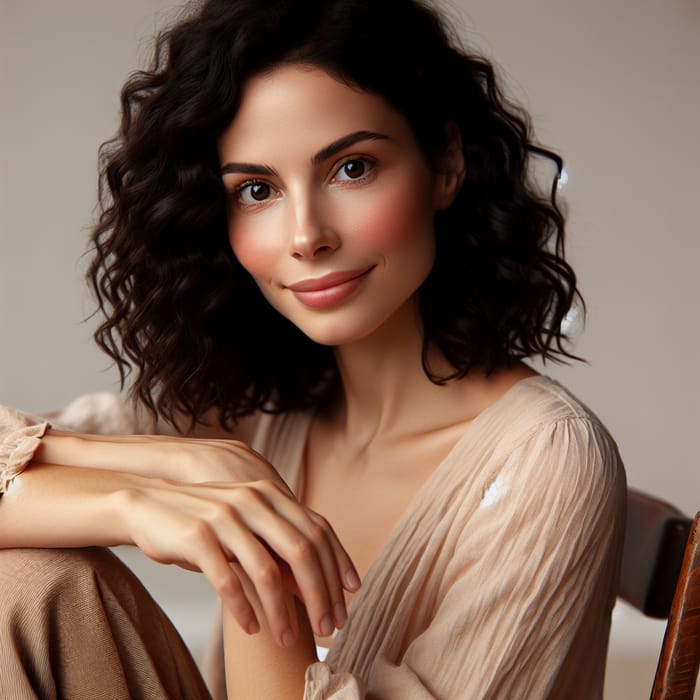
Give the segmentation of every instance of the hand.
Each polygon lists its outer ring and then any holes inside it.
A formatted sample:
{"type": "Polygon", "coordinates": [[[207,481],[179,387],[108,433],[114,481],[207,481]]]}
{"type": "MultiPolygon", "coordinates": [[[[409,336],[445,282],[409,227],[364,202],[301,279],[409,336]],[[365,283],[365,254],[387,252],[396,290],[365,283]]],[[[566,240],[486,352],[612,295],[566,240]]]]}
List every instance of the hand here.
{"type": "Polygon", "coordinates": [[[279,645],[288,646],[297,638],[299,629],[295,609],[288,604],[288,592],[295,594],[305,605],[313,628],[319,636],[327,636],[336,627],[343,627],[346,617],[343,590],[356,591],[357,575],[350,559],[329,524],[319,515],[299,503],[278,478],[274,480],[258,480],[234,484],[228,483],[187,484],[156,479],[142,479],[137,485],[118,491],[120,518],[131,542],[156,561],[204,572],[241,627],[250,634],[259,630],[259,621],[232,564],[239,565],[253,585],[271,632],[279,645]]]}

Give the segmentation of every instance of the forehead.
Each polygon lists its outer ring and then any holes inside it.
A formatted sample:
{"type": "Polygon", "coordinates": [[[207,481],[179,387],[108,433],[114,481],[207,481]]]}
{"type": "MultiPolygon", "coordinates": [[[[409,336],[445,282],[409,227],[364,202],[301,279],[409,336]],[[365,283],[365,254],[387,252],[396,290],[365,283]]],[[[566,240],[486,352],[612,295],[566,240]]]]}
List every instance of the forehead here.
{"type": "Polygon", "coordinates": [[[319,148],[346,134],[363,130],[385,133],[399,141],[412,140],[410,128],[404,117],[382,97],[346,84],[319,68],[297,64],[278,66],[271,71],[253,77],[246,84],[243,90],[240,106],[234,118],[219,140],[220,156],[257,160],[283,145],[287,149],[298,147],[319,148]]]}

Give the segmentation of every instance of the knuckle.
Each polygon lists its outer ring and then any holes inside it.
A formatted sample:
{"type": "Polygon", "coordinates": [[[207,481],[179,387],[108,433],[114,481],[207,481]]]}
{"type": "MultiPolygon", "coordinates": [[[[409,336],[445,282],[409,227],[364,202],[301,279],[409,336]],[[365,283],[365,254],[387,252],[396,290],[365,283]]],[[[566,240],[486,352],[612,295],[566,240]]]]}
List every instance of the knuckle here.
{"type": "Polygon", "coordinates": [[[326,537],[334,532],[332,527],[328,520],[323,516],[319,514],[314,511],[310,511],[310,516],[312,521],[316,526],[322,530],[324,538],[326,537]]]}
{"type": "Polygon", "coordinates": [[[269,479],[261,479],[256,482],[259,491],[265,494],[273,494],[279,491],[277,484],[273,480],[269,479]]]}
{"type": "Polygon", "coordinates": [[[239,486],[236,490],[236,497],[242,502],[258,502],[262,500],[262,496],[258,491],[255,486],[248,484],[239,486]]]}
{"type": "Polygon", "coordinates": [[[315,559],[315,549],[312,543],[308,539],[299,537],[294,543],[293,548],[293,557],[296,562],[303,564],[307,564],[315,559]]]}
{"type": "Polygon", "coordinates": [[[322,526],[317,523],[312,523],[309,527],[309,537],[315,544],[323,546],[327,543],[327,539],[326,530],[322,526]]]}
{"type": "Polygon", "coordinates": [[[309,510],[309,514],[311,518],[315,522],[320,526],[325,527],[329,527],[329,524],[327,520],[324,516],[313,510],[309,510]]]}
{"type": "Polygon", "coordinates": [[[211,528],[205,521],[197,519],[192,519],[184,526],[183,533],[183,539],[191,544],[196,545],[202,542],[210,540],[211,534],[211,528]]]}
{"type": "Polygon", "coordinates": [[[241,590],[241,585],[234,573],[226,575],[220,575],[217,580],[212,582],[215,588],[221,597],[229,598],[233,598],[237,597],[241,590]]]}
{"type": "Polygon", "coordinates": [[[236,514],[234,509],[231,504],[220,502],[213,502],[211,506],[210,520],[217,523],[224,521],[228,521],[235,517],[236,514]]]}
{"type": "Polygon", "coordinates": [[[130,512],[143,501],[143,497],[137,489],[128,487],[115,492],[114,497],[115,501],[127,511],[125,512],[130,512]]]}
{"type": "Polygon", "coordinates": [[[255,572],[254,578],[258,585],[266,587],[271,587],[278,586],[281,581],[281,576],[278,567],[271,561],[264,564],[260,564],[257,568],[255,572]]]}

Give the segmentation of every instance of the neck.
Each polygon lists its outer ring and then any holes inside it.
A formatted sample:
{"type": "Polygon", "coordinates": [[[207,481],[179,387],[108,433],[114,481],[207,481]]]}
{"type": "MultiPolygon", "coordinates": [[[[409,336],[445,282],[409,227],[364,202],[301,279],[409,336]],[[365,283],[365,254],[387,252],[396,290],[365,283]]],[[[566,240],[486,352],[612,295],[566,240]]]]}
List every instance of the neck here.
{"type": "MultiPolygon", "coordinates": [[[[343,399],[338,405],[334,417],[339,428],[356,443],[368,445],[379,435],[390,440],[406,434],[431,430],[431,420],[437,425],[445,414],[446,401],[455,393],[455,383],[439,386],[430,381],[423,369],[421,359],[423,336],[419,313],[412,303],[408,303],[371,335],[359,341],[336,348],[335,353],[343,389],[343,399]]],[[[437,356],[431,359],[431,365],[438,371],[447,373],[450,369],[446,362],[437,356]]]]}

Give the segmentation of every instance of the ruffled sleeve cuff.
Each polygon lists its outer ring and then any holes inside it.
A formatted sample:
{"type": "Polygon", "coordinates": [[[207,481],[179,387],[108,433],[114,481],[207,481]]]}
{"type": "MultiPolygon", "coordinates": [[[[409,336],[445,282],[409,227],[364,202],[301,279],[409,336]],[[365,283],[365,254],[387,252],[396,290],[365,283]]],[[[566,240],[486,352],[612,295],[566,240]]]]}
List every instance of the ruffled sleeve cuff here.
{"type": "Polygon", "coordinates": [[[11,408],[0,406],[0,496],[5,493],[12,480],[21,473],[33,457],[40,444],[41,439],[47,430],[52,426],[42,418],[23,413],[11,408]]]}
{"type": "Polygon", "coordinates": [[[308,667],[306,672],[304,700],[364,700],[365,696],[364,688],[360,681],[349,673],[334,673],[328,664],[319,662],[308,667]]]}

